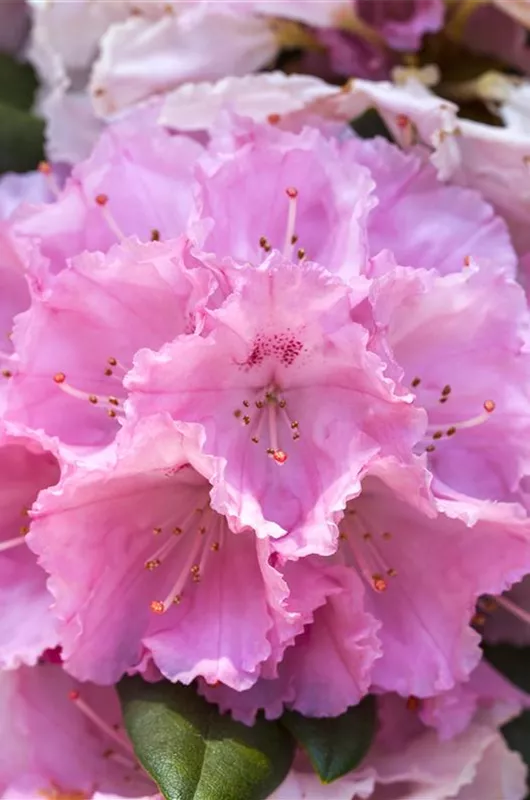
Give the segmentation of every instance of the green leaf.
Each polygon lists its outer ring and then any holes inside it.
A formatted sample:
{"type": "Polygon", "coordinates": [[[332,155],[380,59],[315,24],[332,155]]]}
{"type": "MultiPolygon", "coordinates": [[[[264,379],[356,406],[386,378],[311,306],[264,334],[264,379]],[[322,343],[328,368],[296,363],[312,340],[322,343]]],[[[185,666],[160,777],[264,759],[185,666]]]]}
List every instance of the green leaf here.
{"type": "Polygon", "coordinates": [[[381,136],[392,142],[394,141],[393,137],[380,114],[375,108],[370,108],[361,115],[350,122],[350,126],[360,138],[366,139],[373,138],[377,136],[381,136]]]}
{"type": "Polygon", "coordinates": [[[7,171],[24,172],[36,168],[38,164],[44,157],[44,121],[29,113],[0,103],[0,174],[7,171]]]}
{"type": "Polygon", "coordinates": [[[359,705],[350,708],[342,715],[332,718],[307,718],[296,712],[290,711],[286,712],[280,722],[289,730],[306,752],[316,772],[324,783],[329,783],[341,777],[359,765],[369,749],[376,729],[376,705],[374,696],[367,696],[359,705]]]}
{"type": "MultiPolygon", "coordinates": [[[[508,723],[501,728],[503,734],[509,747],[513,750],[519,751],[526,765],[530,768],[530,711],[524,711],[521,715],[508,723]]],[[[530,773],[526,782],[530,789],[530,773]]],[[[530,800],[530,791],[527,795],[526,800],[530,800]]]]}
{"type": "Polygon", "coordinates": [[[524,691],[530,694],[530,647],[518,647],[506,644],[498,645],[490,645],[484,644],[483,649],[485,658],[493,667],[510,681],[524,691]]]}
{"type": "Polygon", "coordinates": [[[38,82],[33,68],[28,63],[20,63],[6,54],[0,52],[0,103],[8,105],[23,111],[27,111],[32,107],[38,82]]]}
{"type": "Polygon", "coordinates": [[[123,708],[125,724],[139,760],[156,782],[166,800],[261,800],[269,796],[287,775],[293,759],[295,746],[291,736],[279,724],[260,719],[251,727],[233,721],[230,716],[220,714],[217,708],[198,695],[194,687],[164,682],[150,684],[137,677],[123,679],[118,688],[123,708]]]}

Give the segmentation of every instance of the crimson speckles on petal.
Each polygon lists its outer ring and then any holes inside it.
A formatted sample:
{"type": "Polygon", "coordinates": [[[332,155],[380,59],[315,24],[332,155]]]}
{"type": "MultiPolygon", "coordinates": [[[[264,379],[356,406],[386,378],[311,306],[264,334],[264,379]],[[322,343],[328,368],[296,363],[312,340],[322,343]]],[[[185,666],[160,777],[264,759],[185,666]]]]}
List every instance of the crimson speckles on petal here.
{"type": "Polygon", "coordinates": [[[288,329],[283,332],[271,334],[262,333],[258,333],[253,342],[251,352],[244,364],[245,368],[249,369],[255,366],[262,364],[264,360],[268,358],[276,360],[283,366],[287,367],[293,365],[297,358],[304,349],[304,344],[293,332],[288,329]]]}

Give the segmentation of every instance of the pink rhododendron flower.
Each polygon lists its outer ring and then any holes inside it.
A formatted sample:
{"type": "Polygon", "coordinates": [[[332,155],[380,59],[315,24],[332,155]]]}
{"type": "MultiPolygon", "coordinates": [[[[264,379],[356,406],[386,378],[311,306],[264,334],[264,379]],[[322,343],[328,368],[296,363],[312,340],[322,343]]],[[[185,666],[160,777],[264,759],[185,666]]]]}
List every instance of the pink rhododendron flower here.
{"type": "Polygon", "coordinates": [[[410,410],[410,396],[396,391],[394,384],[383,376],[383,362],[366,350],[367,332],[350,320],[352,312],[365,295],[365,283],[360,279],[351,289],[311,264],[295,266],[274,251],[254,270],[235,270],[232,281],[233,294],[220,310],[210,313],[211,332],[206,337],[180,337],[157,353],[140,351],[126,383],[132,393],[131,403],[137,415],[164,410],[188,424],[189,432],[203,451],[215,458],[213,505],[229,516],[240,529],[251,525],[260,536],[287,537],[275,545],[283,551],[299,556],[314,553],[329,555],[336,546],[336,529],[331,515],[344,507],[345,500],[359,492],[359,473],[373,457],[393,454],[408,461],[407,452],[421,430],[424,417],[410,410]]]}
{"type": "Polygon", "coordinates": [[[99,445],[107,443],[118,430],[124,396],[122,380],[136,350],[142,346],[157,347],[181,333],[194,330],[208,294],[211,277],[205,269],[200,273],[183,240],[143,243],[131,238],[112,248],[107,255],[86,252],[72,259],[70,267],[40,287],[34,287],[31,311],[18,318],[13,336],[19,359],[15,365],[6,398],[6,416],[45,430],[70,444],[99,445]],[[73,345],[66,349],[62,345],[67,338],[73,345]]]}
{"type": "MultiPolygon", "coordinates": [[[[458,498],[463,494],[484,499],[517,500],[520,481],[529,469],[527,399],[529,390],[530,364],[527,348],[528,310],[522,289],[500,271],[481,270],[471,264],[461,272],[441,277],[432,271],[395,269],[380,258],[374,268],[382,277],[374,281],[373,294],[378,325],[395,361],[404,371],[404,380],[416,391],[416,401],[428,414],[429,424],[423,445],[434,480],[433,487],[436,494],[458,498]],[[498,441],[498,456],[493,456],[498,441]]],[[[502,268],[502,262],[497,261],[496,268],[502,268]]]]}
{"type": "Polygon", "coordinates": [[[30,511],[39,491],[57,482],[59,475],[56,447],[19,426],[3,424],[0,430],[0,507],[1,511],[0,546],[0,603],[2,610],[0,621],[0,668],[11,669],[22,664],[34,664],[43,649],[55,646],[58,642],[53,616],[50,610],[52,599],[46,588],[46,576],[27,546],[27,535],[30,528],[30,511]]]}
{"type": "Polygon", "coordinates": [[[22,800],[67,798],[143,798],[158,798],[156,787],[138,765],[131,745],[124,731],[118,699],[114,689],[78,683],[65,673],[60,664],[40,663],[36,666],[0,673],[0,707],[2,711],[2,750],[0,756],[0,796],[6,800],[22,800]]]}
{"type": "MultiPolygon", "coordinates": [[[[92,679],[105,683],[117,680],[124,671],[139,667],[147,652],[166,677],[188,683],[200,674],[210,683],[221,681],[238,690],[254,684],[265,661],[272,670],[285,650],[328,596],[340,594],[349,606],[361,605],[362,586],[340,566],[321,567],[303,560],[284,575],[273,566],[268,542],[257,540],[252,531],[233,534],[226,519],[210,508],[208,482],[190,466],[185,444],[175,425],[167,417],[144,419],[132,433],[124,429],[113,450],[64,476],[57,490],[41,494],[29,541],[51,576],[49,586],[53,594],[66,668],[82,680],[92,679]],[[71,538],[72,526],[76,531],[75,543],[71,538]]],[[[367,671],[377,653],[374,621],[360,612],[346,624],[357,638],[356,663],[363,692],[368,685],[367,671]]],[[[191,458],[211,469],[207,461],[191,451],[191,458]]]]}
{"type": "MultiPolygon", "coordinates": [[[[460,504],[442,503],[439,514],[434,517],[418,492],[418,484],[410,470],[380,463],[373,476],[365,478],[361,495],[349,503],[340,525],[340,547],[334,560],[356,572],[367,587],[362,608],[381,624],[377,633],[382,653],[372,667],[372,682],[386,691],[396,691],[405,696],[428,697],[453,688],[458,681],[465,681],[480,659],[479,636],[469,625],[478,598],[485,594],[495,595],[528,571],[530,554],[529,524],[521,507],[490,503],[467,502],[466,508],[473,521],[464,524],[460,504]]],[[[247,692],[236,692],[220,687],[203,687],[209,700],[219,703],[222,710],[230,709],[237,718],[249,723],[261,707],[270,718],[281,715],[282,704],[313,716],[328,716],[328,674],[335,654],[341,650],[335,643],[347,640],[340,630],[348,616],[343,616],[331,603],[316,613],[314,621],[286,652],[276,679],[263,679],[247,692]]],[[[333,714],[343,713],[348,706],[348,683],[343,681],[339,659],[334,667],[336,703],[333,714]]]]}

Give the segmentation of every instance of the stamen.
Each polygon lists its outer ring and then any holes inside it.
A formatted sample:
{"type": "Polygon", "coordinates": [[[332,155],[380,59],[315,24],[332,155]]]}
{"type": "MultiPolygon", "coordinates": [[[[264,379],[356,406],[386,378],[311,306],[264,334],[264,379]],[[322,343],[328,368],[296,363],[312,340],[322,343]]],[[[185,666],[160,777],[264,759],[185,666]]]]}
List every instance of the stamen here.
{"type": "Polygon", "coordinates": [[[268,240],[265,236],[261,236],[259,241],[259,245],[267,254],[272,248],[268,240]]]}
{"type": "MultiPolygon", "coordinates": [[[[371,533],[362,533],[364,522],[359,514],[347,509],[346,514],[342,522],[342,527],[350,527],[350,536],[342,530],[339,537],[347,546],[361,575],[369,586],[375,591],[380,593],[386,591],[388,587],[387,578],[397,577],[397,571],[389,566],[379,550],[371,533]]],[[[385,532],[380,536],[384,540],[391,538],[391,534],[385,532]]]]}
{"type": "MultiPolygon", "coordinates": [[[[62,372],[58,372],[53,376],[53,380],[64,393],[72,397],[88,402],[93,405],[104,404],[105,400],[99,396],[76,388],[69,384],[66,380],[66,375],[62,372]]],[[[118,407],[120,403],[119,399],[114,396],[108,396],[107,401],[111,406],[118,407]]],[[[107,409],[107,414],[112,417],[116,417],[118,413],[112,408],[107,409]]]]}
{"type": "Polygon", "coordinates": [[[108,196],[105,194],[98,194],[95,198],[95,202],[100,207],[102,216],[103,216],[109,228],[120,242],[125,240],[125,236],[108,207],[108,196]]]}
{"type": "Polygon", "coordinates": [[[159,614],[164,614],[173,603],[179,603],[182,591],[187,581],[199,551],[202,545],[202,537],[195,536],[187,558],[182,567],[180,574],[163,601],[155,600],[151,602],[150,607],[153,612],[159,614]]]}
{"type": "Polygon", "coordinates": [[[129,769],[138,769],[138,764],[133,759],[119,753],[117,753],[113,750],[109,748],[108,750],[103,753],[103,757],[114,762],[124,766],[129,769]]]}
{"type": "Polygon", "coordinates": [[[80,691],[72,691],[68,694],[71,701],[75,703],[76,707],[103,732],[119,745],[132,754],[135,754],[132,745],[125,739],[110,725],[95,712],[80,696],[80,691]]]}
{"type": "Polygon", "coordinates": [[[523,609],[506,596],[497,596],[496,601],[497,605],[513,615],[526,624],[530,624],[530,613],[523,609]]]}
{"type": "Polygon", "coordinates": [[[295,187],[290,187],[285,190],[289,201],[287,223],[283,253],[284,257],[290,259],[292,256],[293,238],[295,235],[295,229],[297,209],[298,191],[295,187]]]}
{"type": "Polygon", "coordinates": [[[22,534],[21,536],[0,542],[0,553],[17,547],[25,544],[24,538],[23,538],[25,534],[22,534]]]}
{"type": "MultiPolygon", "coordinates": [[[[472,428],[480,425],[487,421],[488,417],[495,409],[495,404],[493,400],[486,400],[483,405],[483,412],[467,420],[451,423],[443,430],[438,427],[433,431],[434,426],[429,425],[427,430],[431,435],[434,440],[438,440],[445,436],[450,437],[454,435],[457,431],[472,428]]],[[[449,393],[445,395],[447,397],[449,393]]]]}

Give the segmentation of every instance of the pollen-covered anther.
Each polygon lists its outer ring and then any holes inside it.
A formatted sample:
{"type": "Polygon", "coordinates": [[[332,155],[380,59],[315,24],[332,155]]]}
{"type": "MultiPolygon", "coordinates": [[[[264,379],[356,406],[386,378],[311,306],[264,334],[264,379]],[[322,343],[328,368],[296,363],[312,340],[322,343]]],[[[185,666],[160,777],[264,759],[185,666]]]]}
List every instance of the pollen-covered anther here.
{"type": "Polygon", "coordinates": [[[305,257],[306,253],[305,249],[303,248],[299,248],[297,252],[298,259],[301,260],[305,257]]]}
{"type": "Polygon", "coordinates": [[[102,207],[106,205],[108,202],[108,195],[103,193],[99,193],[101,194],[96,195],[95,200],[96,204],[102,207]]]}
{"type": "Polygon", "coordinates": [[[417,388],[420,384],[421,383],[421,379],[418,377],[416,377],[412,380],[411,385],[413,388],[417,388]]]}
{"type": "Polygon", "coordinates": [[[267,121],[272,125],[276,125],[280,122],[281,118],[280,114],[276,113],[272,113],[267,116],[267,121]]]}
{"type": "Polygon", "coordinates": [[[12,377],[12,373],[11,371],[7,369],[3,369],[2,372],[2,376],[7,379],[12,377]]]}
{"type": "Polygon", "coordinates": [[[372,585],[374,590],[381,593],[387,590],[388,586],[387,582],[385,580],[382,575],[377,573],[372,575],[372,585]]]}
{"type": "Polygon", "coordinates": [[[483,405],[485,411],[489,414],[493,412],[495,410],[496,406],[494,401],[492,400],[486,400],[483,405]]]}
{"type": "Polygon", "coordinates": [[[272,248],[272,247],[268,240],[265,236],[261,236],[259,240],[259,245],[264,251],[268,253],[272,248]]]}
{"type": "Polygon", "coordinates": [[[287,461],[288,457],[288,456],[284,451],[279,449],[280,450],[275,450],[272,454],[272,458],[277,464],[282,465],[287,461]]]}
{"type": "Polygon", "coordinates": [[[150,559],[152,560],[148,560],[145,564],[145,568],[150,571],[152,571],[158,567],[160,566],[161,562],[159,559],[150,559]]]}
{"type": "Polygon", "coordinates": [[[156,600],[150,602],[150,610],[157,614],[163,614],[165,611],[165,607],[163,602],[156,600]]]}
{"type": "Polygon", "coordinates": [[[151,241],[160,241],[160,231],[157,229],[152,229],[151,232],[150,237],[151,241]]]}

